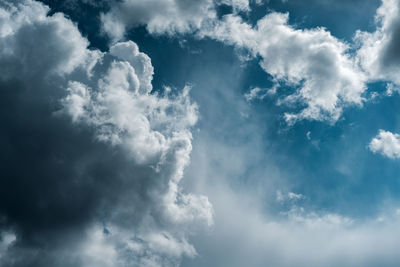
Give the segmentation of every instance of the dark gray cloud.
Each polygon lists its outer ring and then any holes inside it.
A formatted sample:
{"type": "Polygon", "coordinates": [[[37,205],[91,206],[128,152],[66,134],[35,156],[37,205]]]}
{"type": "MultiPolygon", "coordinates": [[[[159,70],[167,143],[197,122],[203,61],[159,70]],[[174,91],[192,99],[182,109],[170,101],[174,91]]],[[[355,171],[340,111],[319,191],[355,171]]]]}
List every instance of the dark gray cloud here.
{"type": "Polygon", "coordinates": [[[0,120],[2,127],[0,134],[0,175],[0,209],[1,223],[0,234],[5,237],[0,246],[0,265],[5,266],[175,266],[183,255],[193,256],[197,253],[187,241],[187,236],[196,225],[211,224],[211,207],[205,197],[182,193],[179,184],[191,150],[191,129],[197,118],[196,105],[190,102],[187,89],[175,96],[151,94],[152,65],[149,57],[141,52],[133,42],[120,43],[111,48],[111,52],[104,54],[96,50],[87,50],[88,41],[82,37],[75,25],[61,14],[47,15],[49,9],[40,3],[28,0],[12,3],[0,2],[0,120]]]}

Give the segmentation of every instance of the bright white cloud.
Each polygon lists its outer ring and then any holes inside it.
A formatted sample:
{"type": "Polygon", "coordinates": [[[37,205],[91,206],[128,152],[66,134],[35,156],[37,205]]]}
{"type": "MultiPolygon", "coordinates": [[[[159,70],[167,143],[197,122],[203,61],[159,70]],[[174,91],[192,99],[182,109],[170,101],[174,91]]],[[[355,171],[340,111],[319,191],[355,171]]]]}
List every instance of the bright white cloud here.
{"type": "Polygon", "coordinates": [[[260,66],[276,80],[298,88],[295,93],[283,99],[280,103],[297,103],[307,105],[298,113],[286,113],[286,120],[290,123],[303,119],[324,120],[336,121],[340,116],[345,105],[362,105],[363,100],[362,93],[366,90],[365,81],[365,76],[348,52],[348,45],[333,37],[329,32],[322,28],[307,30],[296,29],[288,24],[288,14],[276,13],[271,13],[258,21],[254,27],[243,21],[240,17],[233,15],[226,15],[222,21],[218,21],[203,30],[199,36],[204,37],[210,37],[238,47],[248,49],[255,56],[261,56],[260,66]]]}
{"type": "Polygon", "coordinates": [[[70,73],[79,66],[83,68],[89,69],[90,64],[98,58],[100,52],[87,50],[88,42],[85,38],[83,38],[73,22],[67,19],[61,14],[57,13],[52,16],[46,16],[50,9],[35,1],[15,1],[15,4],[4,4],[8,9],[0,9],[0,63],[2,66],[2,77],[6,77],[17,72],[21,75],[41,76],[55,73],[61,75],[70,73]],[[28,49],[35,47],[34,53],[28,49]],[[41,36],[40,40],[36,36],[41,36]]]}
{"type": "Polygon", "coordinates": [[[372,152],[381,154],[387,157],[392,158],[400,158],[400,135],[398,134],[394,134],[388,131],[380,130],[377,136],[373,138],[369,145],[369,148],[372,152]]]}
{"type": "Polygon", "coordinates": [[[150,33],[155,34],[170,34],[168,35],[191,33],[198,30],[205,24],[216,19],[216,6],[223,4],[232,6],[234,12],[243,11],[250,11],[249,0],[192,0],[188,1],[180,0],[152,0],[148,1],[134,0],[125,0],[113,2],[111,11],[101,16],[104,31],[114,40],[120,40],[124,35],[126,30],[138,26],[145,26],[150,33]]]}
{"type": "Polygon", "coordinates": [[[400,70],[400,56],[398,48],[400,43],[400,17],[399,13],[400,9],[400,1],[396,0],[383,0],[381,5],[378,9],[376,15],[375,20],[377,27],[376,31],[371,33],[358,31],[354,39],[359,43],[360,47],[357,53],[358,61],[367,74],[370,80],[388,80],[400,85],[400,80],[398,74],[400,70]]]}
{"type": "Polygon", "coordinates": [[[148,1],[134,0],[122,0],[124,1],[114,3],[110,12],[102,15],[103,28],[107,34],[117,40],[122,38],[126,29],[142,25],[147,27],[148,31],[155,34],[166,33],[171,34],[191,32],[199,28],[204,21],[215,17],[216,13],[214,7],[214,2],[211,0],[190,1],[174,0],[152,0],[148,1]]]}
{"type": "MultiPolygon", "coordinates": [[[[150,33],[156,34],[165,33],[170,34],[196,32],[199,38],[210,37],[234,46],[249,50],[254,57],[261,56],[260,66],[276,80],[277,84],[281,83],[298,88],[296,92],[277,102],[281,104],[304,106],[300,111],[285,113],[285,119],[290,123],[305,119],[336,122],[341,115],[344,107],[351,105],[361,105],[365,100],[362,96],[366,89],[367,76],[358,66],[360,56],[355,59],[349,52],[349,46],[336,38],[323,28],[318,28],[307,30],[297,29],[288,24],[288,14],[276,13],[271,13],[258,21],[254,27],[245,22],[236,13],[224,16],[222,20],[217,20],[214,3],[206,0],[199,1],[194,5],[189,3],[183,4],[178,1],[163,1],[157,4],[155,9],[151,1],[144,3],[134,0],[125,0],[113,6],[110,12],[102,16],[104,30],[116,40],[121,39],[126,29],[140,25],[145,25],[150,33]]],[[[238,10],[249,10],[249,1],[220,1],[220,3],[231,5],[238,10]]],[[[255,90],[246,95],[247,98],[255,97],[255,90]]]]}

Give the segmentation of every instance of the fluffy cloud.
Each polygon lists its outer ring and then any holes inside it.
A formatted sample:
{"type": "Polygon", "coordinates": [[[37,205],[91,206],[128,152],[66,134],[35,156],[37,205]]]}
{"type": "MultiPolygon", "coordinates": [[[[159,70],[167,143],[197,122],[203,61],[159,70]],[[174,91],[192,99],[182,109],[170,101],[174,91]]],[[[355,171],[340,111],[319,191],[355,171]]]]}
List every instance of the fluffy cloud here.
{"type": "Polygon", "coordinates": [[[286,84],[297,89],[295,93],[286,97],[280,103],[297,103],[305,106],[299,113],[285,113],[286,121],[291,122],[302,119],[325,120],[336,121],[340,116],[345,105],[361,105],[363,101],[362,94],[366,89],[365,82],[365,76],[348,52],[349,46],[332,36],[329,32],[322,28],[306,30],[295,29],[288,24],[288,14],[276,13],[270,13],[256,23],[258,25],[252,26],[243,21],[239,16],[231,15],[225,16],[222,21],[218,21],[203,30],[199,36],[204,37],[210,37],[241,48],[248,49],[254,57],[261,57],[260,66],[278,82],[286,84]]]}
{"type": "Polygon", "coordinates": [[[205,19],[212,18],[216,16],[214,8],[214,4],[212,0],[191,1],[173,0],[151,1],[129,0],[125,0],[113,5],[111,11],[102,16],[103,28],[107,34],[115,39],[121,39],[125,33],[125,29],[141,25],[145,25],[150,33],[168,33],[170,34],[190,32],[199,28],[205,19]]]}
{"type": "Polygon", "coordinates": [[[151,93],[153,70],[150,58],[139,50],[134,42],[117,43],[106,53],[87,49],[88,41],[82,37],[75,25],[61,14],[47,15],[50,9],[39,3],[28,0],[11,3],[0,1],[0,120],[3,126],[0,135],[1,153],[0,203],[1,227],[17,239],[1,238],[0,266],[176,266],[183,256],[196,256],[196,251],[187,239],[191,232],[201,227],[212,224],[212,208],[206,197],[183,193],[179,183],[190,159],[191,145],[191,129],[197,120],[197,106],[190,101],[188,87],[181,93],[174,93],[167,89],[164,93],[151,93]]]}
{"type": "Polygon", "coordinates": [[[357,32],[355,39],[359,44],[360,48],[357,53],[358,59],[361,65],[368,75],[369,79],[374,80],[388,80],[400,85],[400,80],[398,74],[400,70],[400,52],[399,48],[400,40],[400,18],[399,14],[400,8],[400,1],[396,0],[383,0],[382,5],[378,8],[375,20],[377,27],[376,32],[357,32]]]}
{"type": "Polygon", "coordinates": [[[400,83],[397,73],[399,70],[397,45],[400,26],[398,12],[400,5],[398,0],[384,0],[376,15],[377,30],[373,32],[356,32],[355,40],[359,47],[355,55],[349,51],[349,45],[333,36],[324,28],[301,30],[288,24],[288,14],[272,12],[260,20],[253,26],[243,21],[237,13],[225,16],[222,21],[216,18],[216,5],[223,4],[231,5],[235,11],[250,11],[249,0],[223,0],[219,1],[203,0],[195,3],[178,1],[161,1],[154,5],[152,1],[125,0],[113,3],[110,12],[102,15],[103,29],[115,40],[122,39],[126,29],[142,25],[146,26],[149,32],[155,34],[175,34],[197,32],[200,38],[209,37],[241,48],[248,49],[255,58],[261,57],[260,66],[275,79],[277,84],[283,84],[296,89],[294,93],[278,101],[278,104],[296,105],[300,110],[285,113],[285,118],[290,124],[303,119],[333,121],[340,119],[344,107],[351,105],[361,105],[365,100],[362,96],[366,89],[366,82],[378,80],[387,80],[396,84],[400,83]]]}
{"type": "MultiPolygon", "coordinates": [[[[237,12],[224,16],[222,20],[216,19],[215,2],[206,0],[183,4],[179,1],[162,1],[154,7],[153,3],[148,1],[144,3],[134,0],[127,0],[114,4],[110,12],[102,15],[103,29],[115,40],[122,39],[126,29],[140,25],[145,25],[150,33],[156,34],[165,33],[170,34],[196,32],[198,37],[202,38],[209,37],[248,51],[252,54],[254,58],[261,57],[260,66],[269,74],[273,76],[277,84],[283,84],[297,89],[294,93],[278,101],[279,104],[296,105],[300,107],[300,111],[285,112],[285,118],[290,124],[302,119],[321,120],[335,122],[341,115],[344,107],[351,105],[362,105],[364,100],[362,96],[366,89],[367,76],[359,66],[362,50],[357,57],[348,52],[350,47],[330,34],[327,30],[320,28],[303,30],[295,28],[288,24],[288,14],[272,12],[260,20],[253,26],[243,21],[237,12]]],[[[233,6],[234,10],[249,11],[249,1],[217,1],[217,4],[227,4],[233,6]]],[[[362,37],[360,32],[358,39],[369,39],[362,37]]]]}
{"type": "Polygon", "coordinates": [[[216,19],[216,6],[223,4],[232,6],[235,12],[240,11],[249,11],[249,0],[220,0],[216,1],[210,0],[192,0],[188,1],[180,0],[153,0],[149,1],[133,0],[122,0],[124,1],[113,2],[110,12],[101,15],[104,30],[112,39],[117,40],[121,39],[125,33],[126,29],[139,26],[145,26],[150,33],[157,34],[163,34],[165,33],[170,35],[177,34],[191,33],[201,28],[203,24],[216,19]]]}
{"type": "Polygon", "coordinates": [[[394,134],[388,131],[380,130],[378,135],[372,139],[372,140],[369,145],[369,149],[373,152],[375,153],[379,153],[387,157],[392,158],[400,158],[400,135],[398,134],[394,134]]]}

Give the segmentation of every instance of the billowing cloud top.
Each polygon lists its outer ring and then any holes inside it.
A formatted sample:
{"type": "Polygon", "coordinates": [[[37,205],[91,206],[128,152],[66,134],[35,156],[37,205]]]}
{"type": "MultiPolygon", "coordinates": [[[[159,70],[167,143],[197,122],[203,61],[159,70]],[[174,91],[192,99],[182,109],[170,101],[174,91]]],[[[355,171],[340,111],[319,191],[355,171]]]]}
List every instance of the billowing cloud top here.
{"type": "Polygon", "coordinates": [[[0,202],[1,225],[6,235],[2,240],[0,260],[3,266],[164,266],[178,263],[182,255],[193,256],[197,253],[187,240],[188,230],[212,223],[212,209],[206,197],[182,193],[179,184],[189,160],[191,148],[191,129],[197,120],[197,106],[189,100],[189,86],[177,95],[167,90],[163,93],[151,93],[153,70],[150,58],[132,42],[117,43],[106,53],[87,49],[88,42],[72,22],[59,13],[48,16],[49,8],[37,2],[27,0],[14,3],[2,2],[0,12],[0,55],[1,121],[8,126],[1,131],[2,149],[1,159],[0,202]],[[13,242],[9,235],[17,237],[13,242]],[[3,246],[11,246],[6,251],[3,246]]]}

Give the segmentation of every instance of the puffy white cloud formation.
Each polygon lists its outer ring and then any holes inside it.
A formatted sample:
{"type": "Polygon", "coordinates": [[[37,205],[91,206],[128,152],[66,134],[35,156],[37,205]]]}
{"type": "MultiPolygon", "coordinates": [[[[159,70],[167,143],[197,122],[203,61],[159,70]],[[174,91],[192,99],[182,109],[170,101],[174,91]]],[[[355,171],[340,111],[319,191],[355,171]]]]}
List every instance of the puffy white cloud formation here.
{"type": "Polygon", "coordinates": [[[343,106],[354,104],[361,105],[363,101],[362,94],[366,89],[365,83],[366,79],[365,75],[358,67],[354,59],[348,52],[348,45],[334,37],[326,30],[321,28],[303,30],[294,28],[288,24],[288,14],[278,13],[270,13],[257,22],[256,26],[251,26],[236,15],[226,15],[221,21],[217,21],[203,30],[200,35],[204,37],[210,37],[241,48],[248,49],[254,57],[261,56],[260,66],[277,81],[285,83],[297,89],[296,92],[286,97],[282,103],[298,103],[306,106],[299,112],[285,114],[286,120],[291,123],[301,119],[325,120],[336,121],[341,115],[343,106]]]}
{"type": "Polygon", "coordinates": [[[372,139],[369,145],[369,149],[373,152],[375,153],[379,153],[387,157],[392,158],[400,158],[400,135],[398,134],[394,134],[388,131],[380,130],[377,136],[372,139]]]}
{"type": "Polygon", "coordinates": [[[59,13],[48,16],[49,9],[42,4],[29,0],[11,2],[0,1],[0,118],[3,126],[0,136],[3,149],[0,185],[0,215],[5,217],[4,226],[15,234],[16,240],[7,244],[7,250],[1,249],[0,266],[176,266],[183,256],[196,256],[195,248],[187,241],[188,235],[198,228],[212,224],[212,208],[206,197],[183,193],[179,183],[190,160],[191,144],[191,129],[197,120],[197,106],[190,101],[188,87],[181,93],[172,93],[170,89],[163,93],[151,93],[153,70],[150,58],[139,50],[134,42],[117,43],[106,53],[87,49],[88,42],[72,22],[59,13]]]}
{"type": "Polygon", "coordinates": [[[399,14],[400,10],[400,1],[396,0],[383,0],[381,5],[378,9],[376,14],[375,21],[378,27],[374,33],[358,31],[354,39],[359,43],[360,47],[357,53],[358,59],[361,65],[367,74],[370,80],[388,80],[400,85],[400,80],[398,74],[400,70],[400,52],[399,48],[400,40],[400,18],[399,14]]]}
{"type": "MultiPolygon", "coordinates": [[[[194,4],[190,2],[172,1],[161,1],[155,5],[150,1],[125,0],[121,2],[113,4],[110,12],[102,15],[103,29],[115,40],[122,39],[126,29],[140,25],[145,25],[150,33],[156,34],[165,33],[170,34],[196,32],[199,38],[209,37],[248,50],[255,58],[261,57],[260,66],[269,74],[273,76],[277,84],[284,84],[296,89],[294,93],[279,101],[290,105],[296,104],[303,108],[299,111],[285,113],[285,118],[290,124],[302,119],[323,120],[334,122],[341,116],[343,107],[350,105],[362,105],[364,100],[362,96],[366,89],[366,83],[372,72],[374,77],[381,78],[373,68],[379,68],[371,55],[377,55],[384,45],[386,39],[396,39],[385,37],[386,32],[392,32],[397,20],[396,16],[397,0],[386,0],[379,10],[377,20],[382,21],[384,26],[375,33],[358,33],[356,39],[363,44],[355,57],[350,51],[349,45],[333,36],[325,28],[305,29],[297,29],[288,24],[288,14],[272,12],[261,19],[253,26],[243,21],[237,12],[224,16],[222,20],[217,19],[216,15],[215,4],[227,4],[233,6],[234,10],[249,11],[249,1],[219,1],[215,2],[206,0],[198,1],[194,4]],[[392,12],[385,12],[388,8],[392,12]]],[[[387,58],[394,58],[391,56],[383,56],[387,58]]],[[[382,71],[386,76],[388,71],[382,71]]]]}
{"type": "Polygon", "coordinates": [[[235,11],[249,11],[249,0],[221,0],[217,1],[209,0],[152,0],[148,1],[136,0],[124,0],[112,3],[111,11],[101,16],[103,28],[106,33],[115,40],[121,39],[125,33],[126,29],[138,26],[146,26],[149,33],[158,34],[166,33],[171,35],[189,33],[196,31],[205,23],[216,18],[216,5],[224,4],[232,6],[235,11]]]}
{"type": "Polygon", "coordinates": [[[126,28],[142,25],[146,26],[149,32],[154,33],[183,33],[190,32],[199,28],[205,19],[215,17],[214,4],[212,0],[189,1],[175,0],[150,1],[132,0],[124,0],[119,3],[115,3],[109,13],[102,15],[103,28],[107,34],[117,40],[123,37],[126,28]]]}
{"type": "Polygon", "coordinates": [[[233,6],[234,10],[249,11],[249,0],[223,0],[219,1],[203,0],[195,3],[178,1],[158,1],[156,6],[151,1],[126,0],[113,4],[110,12],[102,15],[103,29],[115,40],[122,39],[126,29],[140,25],[145,25],[150,33],[157,34],[165,33],[169,34],[197,32],[199,37],[210,37],[238,47],[248,49],[254,57],[261,56],[260,66],[278,82],[297,89],[294,93],[279,101],[279,104],[296,104],[302,108],[299,112],[285,112],[285,118],[290,124],[302,119],[335,121],[339,119],[345,106],[352,105],[362,105],[364,100],[362,96],[366,89],[366,82],[378,80],[387,80],[396,84],[400,83],[398,76],[400,57],[397,50],[400,33],[400,20],[398,15],[400,0],[383,0],[376,16],[377,30],[373,32],[356,32],[355,39],[359,47],[355,55],[349,51],[349,45],[333,36],[324,28],[301,30],[288,24],[288,14],[272,12],[260,20],[253,26],[243,21],[237,13],[224,16],[222,21],[216,18],[215,5],[224,4],[233,6]]]}

